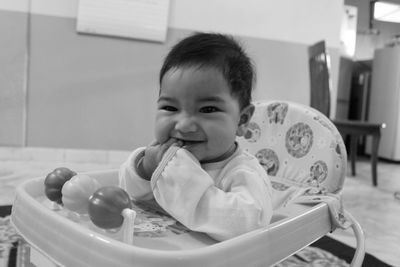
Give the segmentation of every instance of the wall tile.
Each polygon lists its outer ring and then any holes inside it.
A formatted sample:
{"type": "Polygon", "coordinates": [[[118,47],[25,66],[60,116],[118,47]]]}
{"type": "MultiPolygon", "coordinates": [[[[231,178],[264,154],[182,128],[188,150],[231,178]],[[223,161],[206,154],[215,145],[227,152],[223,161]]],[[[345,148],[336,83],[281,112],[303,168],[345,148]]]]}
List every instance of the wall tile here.
{"type": "Polygon", "coordinates": [[[107,164],[108,162],[108,151],[104,150],[88,150],[68,149],[63,150],[65,151],[64,155],[65,155],[64,161],[66,162],[87,163],[102,163],[107,164]]]}

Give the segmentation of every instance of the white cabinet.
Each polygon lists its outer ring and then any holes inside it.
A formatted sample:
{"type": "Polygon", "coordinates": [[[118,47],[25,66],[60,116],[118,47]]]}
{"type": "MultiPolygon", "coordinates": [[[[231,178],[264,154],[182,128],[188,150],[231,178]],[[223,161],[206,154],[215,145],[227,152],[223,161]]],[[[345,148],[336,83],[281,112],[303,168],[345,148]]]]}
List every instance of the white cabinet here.
{"type": "MultiPolygon", "coordinates": [[[[379,157],[395,161],[400,161],[400,47],[386,47],[388,48],[377,49],[374,54],[372,75],[369,111],[369,121],[376,123],[386,123],[386,128],[382,129],[382,133],[378,156],[379,157]]],[[[371,141],[367,142],[367,154],[370,151],[371,141]]]]}

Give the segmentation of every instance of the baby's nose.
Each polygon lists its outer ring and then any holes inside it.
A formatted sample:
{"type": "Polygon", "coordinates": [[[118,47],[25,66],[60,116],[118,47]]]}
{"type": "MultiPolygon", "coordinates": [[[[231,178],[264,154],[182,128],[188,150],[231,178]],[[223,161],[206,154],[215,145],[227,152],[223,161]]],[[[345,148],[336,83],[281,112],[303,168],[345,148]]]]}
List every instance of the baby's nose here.
{"type": "Polygon", "coordinates": [[[198,130],[198,127],[195,118],[190,116],[180,116],[177,121],[175,125],[175,130],[185,133],[190,132],[194,132],[198,130]]]}

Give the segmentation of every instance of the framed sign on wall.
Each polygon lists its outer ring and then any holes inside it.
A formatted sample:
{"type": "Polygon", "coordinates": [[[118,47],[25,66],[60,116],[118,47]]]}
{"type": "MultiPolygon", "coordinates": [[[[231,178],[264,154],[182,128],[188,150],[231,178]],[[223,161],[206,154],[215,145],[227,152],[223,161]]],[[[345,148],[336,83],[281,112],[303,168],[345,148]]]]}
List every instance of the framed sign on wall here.
{"type": "Polygon", "coordinates": [[[147,40],[159,42],[165,42],[168,24],[169,0],[79,0],[77,19],[77,31],[80,33],[105,35],[147,40]]]}

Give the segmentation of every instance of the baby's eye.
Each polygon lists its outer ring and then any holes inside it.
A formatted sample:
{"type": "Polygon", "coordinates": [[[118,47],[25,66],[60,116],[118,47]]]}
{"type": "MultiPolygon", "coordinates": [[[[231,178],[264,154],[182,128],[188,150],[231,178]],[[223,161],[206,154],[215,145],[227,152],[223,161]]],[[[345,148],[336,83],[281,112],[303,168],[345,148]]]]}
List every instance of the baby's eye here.
{"type": "Polygon", "coordinates": [[[178,111],[176,110],[178,109],[173,106],[167,105],[163,105],[165,106],[161,106],[160,109],[163,110],[172,112],[174,111],[178,111]]]}
{"type": "Polygon", "coordinates": [[[202,107],[200,110],[201,113],[211,113],[220,111],[221,110],[216,107],[212,106],[205,106],[207,107],[202,107]]]}

